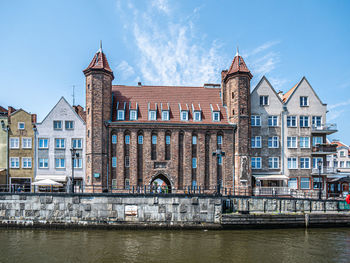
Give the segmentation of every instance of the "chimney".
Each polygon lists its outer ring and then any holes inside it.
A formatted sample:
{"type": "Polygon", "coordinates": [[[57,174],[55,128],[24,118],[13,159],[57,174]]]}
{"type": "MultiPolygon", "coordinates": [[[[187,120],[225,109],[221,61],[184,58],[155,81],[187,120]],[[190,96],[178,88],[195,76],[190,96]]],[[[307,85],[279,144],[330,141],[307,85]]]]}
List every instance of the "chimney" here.
{"type": "Polygon", "coordinates": [[[277,93],[281,100],[283,99],[283,91],[279,90],[281,91],[277,91],[279,92],[277,93]]]}
{"type": "Polygon", "coordinates": [[[8,116],[9,116],[17,110],[11,106],[8,106],[8,116]]]}
{"type": "Polygon", "coordinates": [[[33,124],[37,123],[37,114],[32,114],[31,116],[32,122],[33,124]]]}

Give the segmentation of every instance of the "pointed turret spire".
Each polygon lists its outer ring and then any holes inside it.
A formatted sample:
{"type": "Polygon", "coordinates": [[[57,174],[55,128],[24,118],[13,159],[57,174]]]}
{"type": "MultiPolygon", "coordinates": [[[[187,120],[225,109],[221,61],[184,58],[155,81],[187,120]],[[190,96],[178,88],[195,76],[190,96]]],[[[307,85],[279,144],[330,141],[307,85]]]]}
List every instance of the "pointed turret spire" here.
{"type": "Polygon", "coordinates": [[[106,72],[112,74],[112,75],[114,79],[113,72],[110,67],[106,57],[102,49],[102,39],[100,42],[100,46],[94,57],[87,68],[84,70],[83,71],[85,75],[91,71],[92,70],[101,70],[106,72]]]}
{"type": "Polygon", "coordinates": [[[242,57],[239,53],[239,49],[237,45],[237,50],[236,54],[228,71],[225,75],[225,79],[231,75],[234,74],[240,73],[244,73],[248,74],[251,79],[253,77],[250,71],[246,65],[245,62],[242,57]]]}

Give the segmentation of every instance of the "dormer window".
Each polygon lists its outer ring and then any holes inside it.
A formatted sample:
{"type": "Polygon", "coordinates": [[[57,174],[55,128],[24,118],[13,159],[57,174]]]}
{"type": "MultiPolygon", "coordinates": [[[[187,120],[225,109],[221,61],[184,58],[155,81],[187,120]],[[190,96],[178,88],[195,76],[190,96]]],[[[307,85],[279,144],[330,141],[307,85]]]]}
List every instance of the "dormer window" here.
{"type": "Polygon", "coordinates": [[[151,120],[156,120],[156,111],[154,110],[150,110],[148,114],[148,119],[151,120]]]}
{"type": "Polygon", "coordinates": [[[194,121],[201,121],[201,111],[194,111],[194,121]]]}
{"type": "Polygon", "coordinates": [[[123,110],[118,110],[117,113],[117,120],[124,120],[125,118],[125,111],[123,110]]]}
{"type": "Polygon", "coordinates": [[[220,112],[216,111],[215,110],[212,114],[212,118],[214,122],[219,122],[220,120],[220,112]]]}
{"type": "Polygon", "coordinates": [[[188,121],[188,111],[184,110],[182,110],[181,113],[181,121],[188,121]]]}
{"type": "Polygon", "coordinates": [[[137,110],[130,110],[130,120],[137,120],[137,110]]]}
{"type": "Polygon", "coordinates": [[[163,110],[162,113],[162,120],[166,120],[165,121],[169,120],[169,111],[167,110],[163,110]]]}

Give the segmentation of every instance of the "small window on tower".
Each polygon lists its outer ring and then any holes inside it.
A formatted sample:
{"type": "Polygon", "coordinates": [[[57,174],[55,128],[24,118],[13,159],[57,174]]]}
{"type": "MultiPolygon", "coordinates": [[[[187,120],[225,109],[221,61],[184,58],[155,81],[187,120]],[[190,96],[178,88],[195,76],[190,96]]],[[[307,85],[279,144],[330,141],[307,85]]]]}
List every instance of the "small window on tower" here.
{"type": "Polygon", "coordinates": [[[232,99],[234,99],[234,92],[232,92],[232,99]]]}

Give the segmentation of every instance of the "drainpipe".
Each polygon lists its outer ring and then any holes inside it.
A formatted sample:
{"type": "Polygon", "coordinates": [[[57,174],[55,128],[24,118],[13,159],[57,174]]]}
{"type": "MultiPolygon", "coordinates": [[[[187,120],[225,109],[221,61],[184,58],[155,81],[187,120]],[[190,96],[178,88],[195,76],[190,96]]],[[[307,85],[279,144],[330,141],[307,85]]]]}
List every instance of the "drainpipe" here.
{"type": "MultiPolygon", "coordinates": [[[[37,151],[36,146],[36,139],[37,129],[35,125],[33,126],[34,136],[34,145],[33,143],[34,151],[34,159],[32,163],[33,164],[34,174],[33,178],[35,182],[36,174],[36,160],[37,162],[36,158],[37,160],[36,155],[37,151]]],[[[35,185],[34,187],[34,193],[35,191],[35,185]]]]}
{"type": "Polygon", "coordinates": [[[7,161],[6,178],[6,187],[8,187],[8,192],[10,191],[9,182],[9,168],[10,166],[9,161],[10,163],[9,156],[9,132],[10,128],[8,124],[7,125],[6,129],[7,135],[7,146],[6,151],[7,161]]]}
{"type": "Polygon", "coordinates": [[[281,119],[281,169],[282,167],[281,171],[284,176],[285,172],[285,161],[284,157],[285,153],[285,134],[284,136],[285,128],[284,129],[285,122],[284,117],[287,112],[287,107],[285,106],[283,106],[283,109],[281,119]]]}
{"type": "Polygon", "coordinates": [[[109,159],[109,135],[110,137],[109,130],[109,122],[106,122],[105,125],[106,125],[107,133],[107,154],[106,152],[107,156],[107,193],[109,190],[109,162],[110,164],[109,159]]]}

